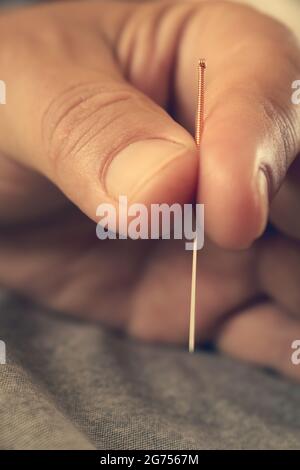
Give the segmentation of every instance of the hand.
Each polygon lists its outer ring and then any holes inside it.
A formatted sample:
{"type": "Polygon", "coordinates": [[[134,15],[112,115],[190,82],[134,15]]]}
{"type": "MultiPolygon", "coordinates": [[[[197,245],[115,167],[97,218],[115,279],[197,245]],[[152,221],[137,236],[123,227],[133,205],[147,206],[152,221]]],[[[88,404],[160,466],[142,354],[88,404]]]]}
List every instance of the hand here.
{"type": "MultiPolygon", "coordinates": [[[[299,50],[289,31],[279,24],[249,8],[225,2],[127,4],[122,2],[110,4],[85,1],[38,7],[2,15],[0,39],[1,43],[0,69],[8,89],[8,104],[0,108],[1,179],[0,216],[3,227],[0,243],[2,265],[0,272],[2,283],[57,309],[93,317],[143,338],[168,341],[186,341],[191,258],[174,242],[99,242],[95,237],[94,226],[72,203],[93,220],[100,202],[114,203],[119,194],[126,194],[131,202],[187,202],[191,200],[198,184],[198,199],[206,203],[206,233],[211,240],[199,258],[199,291],[204,303],[198,313],[199,339],[212,340],[232,354],[279,369],[299,378],[298,368],[290,368],[290,343],[300,334],[299,321],[291,319],[289,306],[281,301],[285,293],[270,294],[264,269],[270,244],[252,243],[263,233],[269,213],[269,205],[283,180],[289,185],[288,168],[299,151],[299,111],[290,101],[291,85],[300,70],[299,50]],[[199,57],[207,57],[207,118],[201,148],[200,166],[192,135],[196,97],[196,65],[199,57]],[[275,344],[271,357],[264,337],[275,344]],[[224,250],[250,247],[248,251],[235,253],[224,250]],[[270,298],[267,303],[260,300],[267,291],[270,298]],[[244,334],[252,325],[252,337],[244,334]]],[[[291,216],[281,231],[295,235],[295,217],[291,216]]],[[[274,203],[274,224],[278,223],[278,213],[282,200],[280,190],[274,203]]],[[[288,210],[294,210],[297,191],[289,201],[288,210]]],[[[292,246],[282,235],[278,242],[292,246]]],[[[298,299],[291,312],[299,312],[298,299]]]]}

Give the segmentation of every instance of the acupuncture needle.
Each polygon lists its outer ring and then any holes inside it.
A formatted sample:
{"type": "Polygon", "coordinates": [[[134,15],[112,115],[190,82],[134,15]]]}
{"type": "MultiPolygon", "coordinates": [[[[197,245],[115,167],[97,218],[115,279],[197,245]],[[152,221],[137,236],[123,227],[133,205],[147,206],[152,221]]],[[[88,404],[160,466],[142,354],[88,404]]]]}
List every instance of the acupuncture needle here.
{"type": "MultiPolygon", "coordinates": [[[[197,231],[193,243],[192,267],[191,290],[190,311],[189,334],[189,352],[194,352],[195,348],[195,331],[196,309],[196,291],[197,269],[197,231]]],[[[197,107],[196,114],[195,137],[195,141],[199,154],[201,138],[203,130],[204,120],[204,75],[206,67],[206,63],[204,59],[200,59],[198,63],[198,86],[197,107]]]]}

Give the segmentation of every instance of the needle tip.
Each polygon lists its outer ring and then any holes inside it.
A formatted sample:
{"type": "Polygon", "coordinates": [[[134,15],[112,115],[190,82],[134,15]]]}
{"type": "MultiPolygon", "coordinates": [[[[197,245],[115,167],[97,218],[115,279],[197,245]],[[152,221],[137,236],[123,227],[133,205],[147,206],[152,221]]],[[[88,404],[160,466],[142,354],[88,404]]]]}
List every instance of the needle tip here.
{"type": "Polygon", "coordinates": [[[200,60],[199,58],[199,66],[203,68],[206,68],[206,63],[205,59],[201,58],[200,60]]]}

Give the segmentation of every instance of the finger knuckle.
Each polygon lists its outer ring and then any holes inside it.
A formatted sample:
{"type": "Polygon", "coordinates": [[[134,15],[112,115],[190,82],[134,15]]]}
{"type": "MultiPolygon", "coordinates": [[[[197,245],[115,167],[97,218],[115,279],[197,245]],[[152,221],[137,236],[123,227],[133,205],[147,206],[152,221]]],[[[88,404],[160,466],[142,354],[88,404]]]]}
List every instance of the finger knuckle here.
{"type": "Polygon", "coordinates": [[[88,84],[77,84],[70,87],[53,100],[44,114],[42,121],[42,131],[48,157],[55,167],[71,159],[81,158],[82,154],[89,150],[99,153],[103,159],[107,158],[106,154],[122,144],[126,140],[130,140],[137,131],[138,124],[133,111],[133,103],[138,104],[139,100],[134,92],[125,88],[118,88],[102,86],[92,82],[88,84]]]}

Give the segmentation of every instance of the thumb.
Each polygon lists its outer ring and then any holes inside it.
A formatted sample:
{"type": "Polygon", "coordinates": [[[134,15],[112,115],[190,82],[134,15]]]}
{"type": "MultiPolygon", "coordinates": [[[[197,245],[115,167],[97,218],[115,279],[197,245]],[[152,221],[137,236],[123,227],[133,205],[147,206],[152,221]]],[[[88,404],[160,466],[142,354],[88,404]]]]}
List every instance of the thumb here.
{"type": "Polygon", "coordinates": [[[299,46],[286,28],[275,21],[247,7],[226,2],[218,2],[206,8],[191,25],[184,38],[178,69],[177,88],[181,98],[181,113],[190,128],[193,120],[192,102],[195,98],[185,92],[192,87],[190,72],[200,54],[207,59],[205,122],[200,151],[199,197],[206,207],[206,231],[215,242],[226,248],[241,248],[249,246],[264,231],[269,212],[269,207],[300,147],[300,107],[293,104],[291,99],[292,91],[291,85],[300,73],[299,46]],[[201,47],[191,49],[191,44],[196,44],[200,27],[203,31],[201,47]],[[214,23],[213,34],[204,25],[214,23]]]}
{"type": "MultiPolygon", "coordinates": [[[[106,42],[99,38],[99,24],[95,30],[87,13],[88,7],[82,11],[82,4],[65,4],[30,10],[22,13],[22,26],[18,14],[6,18],[1,33],[6,45],[6,54],[1,55],[0,69],[4,71],[8,90],[8,99],[0,118],[0,146],[3,153],[44,174],[52,181],[83,211],[90,217],[96,219],[96,207],[103,202],[116,203],[119,195],[126,195],[130,202],[148,203],[159,202],[185,202],[194,193],[197,175],[197,155],[193,138],[162,109],[149,98],[125,81],[106,42]],[[30,25],[40,23],[39,36],[34,42],[30,25]],[[65,15],[79,23],[81,27],[71,28],[70,22],[64,23],[65,15]],[[21,27],[20,40],[11,38],[9,30],[14,31],[21,27]]],[[[119,17],[128,12],[120,7],[119,17]]]]}
{"type": "Polygon", "coordinates": [[[298,152],[300,139],[299,119],[289,100],[288,93],[278,97],[278,83],[271,86],[269,94],[263,89],[257,90],[250,84],[244,86],[245,78],[240,76],[241,82],[230,89],[224,89],[222,94],[212,100],[211,111],[207,119],[201,149],[200,177],[199,194],[200,199],[207,202],[206,219],[206,227],[213,239],[218,243],[228,248],[246,247],[262,234],[266,226],[273,199],[286,176],[288,169],[298,152]]]}

